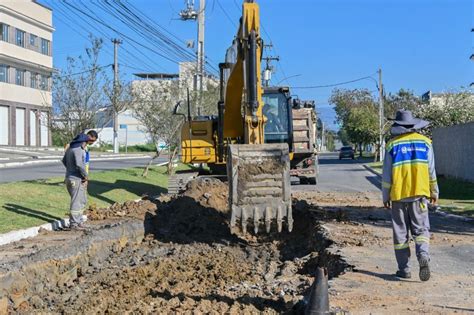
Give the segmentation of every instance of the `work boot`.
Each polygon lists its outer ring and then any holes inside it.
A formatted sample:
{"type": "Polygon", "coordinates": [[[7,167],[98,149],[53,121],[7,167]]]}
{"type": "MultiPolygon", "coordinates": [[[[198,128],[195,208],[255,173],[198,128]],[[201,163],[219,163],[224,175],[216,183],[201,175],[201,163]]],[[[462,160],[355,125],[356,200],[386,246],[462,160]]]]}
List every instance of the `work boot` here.
{"type": "Polygon", "coordinates": [[[406,279],[410,279],[411,277],[411,272],[408,271],[398,270],[395,275],[400,278],[406,279]]]}
{"type": "Polygon", "coordinates": [[[430,278],[429,259],[429,258],[425,256],[421,256],[419,259],[419,267],[420,265],[419,273],[419,277],[421,281],[428,281],[430,278]]]}

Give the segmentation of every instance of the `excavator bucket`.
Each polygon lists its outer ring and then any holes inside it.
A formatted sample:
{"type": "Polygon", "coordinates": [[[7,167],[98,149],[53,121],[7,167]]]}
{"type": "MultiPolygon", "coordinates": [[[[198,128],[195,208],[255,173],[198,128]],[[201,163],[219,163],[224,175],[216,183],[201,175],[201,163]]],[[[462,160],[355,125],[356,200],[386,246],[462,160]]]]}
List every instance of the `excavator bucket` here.
{"type": "Polygon", "coordinates": [[[266,231],[270,232],[272,224],[276,223],[278,232],[282,231],[284,220],[290,233],[293,226],[290,185],[290,164],[288,144],[266,144],[260,145],[236,144],[229,146],[227,161],[227,171],[229,183],[229,206],[231,210],[231,229],[239,223],[244,234],[249,223],[257,234],[260,225],[265,225],[266,231]]]}

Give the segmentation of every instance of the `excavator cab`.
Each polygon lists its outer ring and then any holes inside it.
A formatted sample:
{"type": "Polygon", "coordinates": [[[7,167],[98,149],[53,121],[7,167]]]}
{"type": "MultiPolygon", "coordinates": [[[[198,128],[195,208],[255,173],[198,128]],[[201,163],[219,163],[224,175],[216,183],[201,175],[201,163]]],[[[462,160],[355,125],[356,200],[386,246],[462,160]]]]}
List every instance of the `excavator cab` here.
{"type": "Polygon", "coordinates": [[[293,143],[293,135],[292,112],[291,96],[289,94],[289,89],[286,87],[265,87],[262,97],[263,104],[263,114],[268,119],[264,127],[264,143],[287,143],[289,147],[290,152],[292,151],[293,143]]]}

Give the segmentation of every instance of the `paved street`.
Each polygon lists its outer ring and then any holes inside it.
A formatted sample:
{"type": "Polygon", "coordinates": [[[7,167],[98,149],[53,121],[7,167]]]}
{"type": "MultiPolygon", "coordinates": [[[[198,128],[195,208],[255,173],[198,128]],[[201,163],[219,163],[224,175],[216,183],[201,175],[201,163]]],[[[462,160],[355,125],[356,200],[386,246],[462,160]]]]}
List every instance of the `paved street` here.
{"type": "MultiPolygon", "coordinates": [[[[51,178],[52,177],[64,176],[65,169],[61,163],[57,162],[52,164],[39,164],[13,168],[8,168],[0,169],[0,183],[28,180],[51,178]]],[[[118,160],[98,161],[91,161],[91,171],[97,171],[128,168],[139,166],[143,166],[148,162],[150,158],[145,158],[123,159],[118,160]]],[[[165,161],[165,158],[160,158],[155,160],[155,163],[160,163],[165,161]]]]}
{"type": "Polygon", "coordinates": [[[338,159],[338,153],[324,153],[319,156],[320,166],[320,173],[317,185],[293,185],[292,188],[296,191],[314,191],[314,190],[326,192],[362,192],[379,191],[381,183],[378,177],[364,168],[363,164],[370,162],[368,159],[358,160],[345,159],[341,160],[338,159]]]}

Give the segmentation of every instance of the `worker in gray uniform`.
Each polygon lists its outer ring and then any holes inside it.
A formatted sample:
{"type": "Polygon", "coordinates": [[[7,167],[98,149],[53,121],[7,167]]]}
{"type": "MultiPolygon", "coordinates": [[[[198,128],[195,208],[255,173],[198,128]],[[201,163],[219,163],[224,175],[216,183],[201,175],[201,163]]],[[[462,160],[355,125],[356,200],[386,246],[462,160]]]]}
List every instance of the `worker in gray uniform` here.
{"type": "Polygon", "coordinates": [[[65,181],[66,187],[71,199],[70,204],[70,228],[73,229],[84,230],[84,226],[83,213],[87,204],[87,196],[88,174],[86,167],[86,148],[87,144],[93,142],[90,136],[85,134],[78,134],[69,145],[62,160],[63,165],[66,167],[65,181]]]}
{"type": "Polygon", "coordinates": [[[420,266],[419,273],[420,280],[427,281],[430,277],[430,271],[429,267],[430,257],[429,253],[430,227],[428,213],[428,198],[433,205],[437,203],[439,192],[436,177],[433,148],[430,139],[416,132],[427,126],[429,122],[415,118],[409,110],[398,110],[391,131],[393,138],[386,144],[386,152],[383,167],[382,184],[383,202],[385,207],[391,209],[394,246],[398,269],[396,276],[403,278],[411,278],[410,265],[410,252],[409,239],[410,232],[415,242],[416,255],[420,266]]]}

